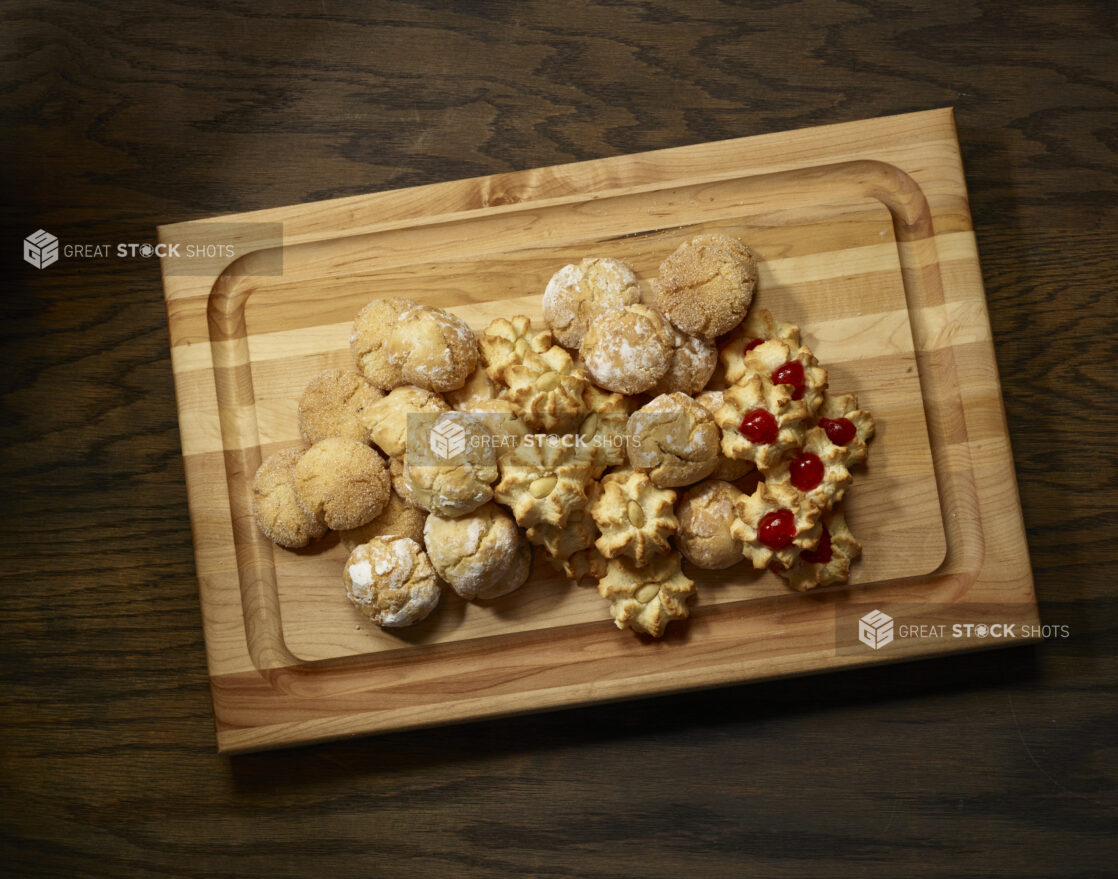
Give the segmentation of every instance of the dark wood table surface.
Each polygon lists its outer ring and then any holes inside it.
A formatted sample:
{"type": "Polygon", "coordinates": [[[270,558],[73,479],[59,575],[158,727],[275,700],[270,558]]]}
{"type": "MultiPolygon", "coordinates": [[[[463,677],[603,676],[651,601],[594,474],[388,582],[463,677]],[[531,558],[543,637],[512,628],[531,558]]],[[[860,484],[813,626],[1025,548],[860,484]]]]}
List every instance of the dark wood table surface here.
{"type": "Polygon", "coordinates": [[[1118,388],[1115,341],[1118,330],[1118,113],[1116,15],[1111,2],[665,2],[298,2],[160,3],[4,3],[0,30],[3,210],[2,480],[6,520],[0,546],[0,872],[5,875],[246,877],[489,876],[1102,876],[1118,872],[1118,650],[1118,388]],[[69,243],[151,243],[158,223],[948,105],[957,117],[1042,617],[1070,634],[1032,647],[389,735],[232,759],[216,755],[159,270],[156,259],[65,259],[43,271],[20,261],[21,238],[42,227],[69,243]]]}

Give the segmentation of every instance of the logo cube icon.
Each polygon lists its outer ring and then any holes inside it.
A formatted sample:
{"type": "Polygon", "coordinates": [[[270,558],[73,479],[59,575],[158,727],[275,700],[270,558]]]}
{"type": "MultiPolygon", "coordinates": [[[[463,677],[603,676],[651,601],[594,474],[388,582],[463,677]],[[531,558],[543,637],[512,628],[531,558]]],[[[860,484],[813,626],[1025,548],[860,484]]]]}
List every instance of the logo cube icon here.
{"type": "Polygon", "coordinates": [[[894,619],[881,611],[876,609],[863,616],[859,621],[858,636],[860,641],[872,649],[877,650],[894,640],[894,619]]]}
{"type": "Polygon", "coordinates": [[[462,425],[452,420],[442,419],[432,429],[429,436],[429,445],[432,451],[436,456],[445,460],[462,454],[466,446],[466,431],[462,425]]]}
{"type": "Polygon", "coordinates": [[[47,267],[58,261],[58,238],[41,229],[24,239],[24,245],[23,254],[25,261],[40,269],[47,267]]]}

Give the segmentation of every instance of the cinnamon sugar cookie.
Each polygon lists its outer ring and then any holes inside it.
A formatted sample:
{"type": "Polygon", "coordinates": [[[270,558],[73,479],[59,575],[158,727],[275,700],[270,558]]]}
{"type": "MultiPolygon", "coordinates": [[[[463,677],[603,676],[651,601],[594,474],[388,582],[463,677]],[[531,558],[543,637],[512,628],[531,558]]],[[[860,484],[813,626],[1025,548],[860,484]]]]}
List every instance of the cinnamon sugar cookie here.
{"type": "Polygon", "coordinates": [[[675,346],[675,336],[668,322],[658,310],[642,305],[631,305],[623,308],[603,312],[592,321],[585,335],[580,351],[581,358],[595,383],[608,390],[628,394],[637,394],[651,389],[667,373],[675,346]]]}
{"type": "Polygon", "coordinates": [[[311,444],[331,436],[338,436],[368,443],[368,430],[361,418],[363,411],[383,397],[383,392],[373,386],[360,374],[352,370],[328,369],[317,374],[307,386],[299,402],[297,415],[300,434],[307,443],[311,444]]]}
{"type": "Polygon", "coordinates": [[[378,536],[354,549],[346,561],[343,571],[343,583],[350,601],[375,624],[384,627],[401,627],[414,624],[426,618],[439,603],[440,587],[433,568],[426,554],[417,542],[407,537],[378,536]]]}
{"type": "Polygon", "coordinates": [[[579,348],[591,322],[603,311],[640,302],[639,283],[633,271],[622,261],[611,258],[585,258],[578,264],[569,264],[558,270],[550,280],[543,295],[543,315],[558,344],[568,348],[579,348]]]}
{"type": "Polygon", "coordinates": [[[339,537],[343,545],[351,552],[356,546],[369,542],[372,538],[380,536],[392,536],[407,537],[423,545],[423,529],[428,513],[406,502],[394,489],[390,494],[386,507],[379,515],[364,525],[339,532],[339,537]]]}
{"type": "Polygon", "coordinates": [[[735,238],[719,233],[697,236],[682,244],[660,264],[658,278],[651,283],[655,303],[675,326],[684,332],[710,340],[731,330],[742,320],[748,310],[757,283],[757,266],[752,252],[735,238]]]}
{"type": "Polygon", "coordinates": [[[295,466],[304,453],[302,448],[282,449],[268,457],[256,471],[252,484],[252,503],[254,515],[259,528],[268,539],[281,546],[288,548],[299,548],[324,535],[328,530],[325,523],[308,514],[298,503],[295,496],[294,477],[295,466]]]}
{"type": "Polygon", "coordinates": [[[370,521],[385,510],[391,489],[388,472],[381,457],[372,449],[363,443],[338,437],[331,437],[320,441],[305,452],[294,467],[294,489],[297,502],[309,516],[335,530],[353,529],[370,521]]]}

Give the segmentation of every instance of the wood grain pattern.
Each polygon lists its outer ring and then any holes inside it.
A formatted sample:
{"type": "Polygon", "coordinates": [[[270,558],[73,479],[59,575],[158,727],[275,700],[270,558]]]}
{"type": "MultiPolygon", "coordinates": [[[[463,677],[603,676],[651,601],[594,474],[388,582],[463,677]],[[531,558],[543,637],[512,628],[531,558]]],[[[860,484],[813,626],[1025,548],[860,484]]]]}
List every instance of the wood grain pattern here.
{"type": "MultiPolygon", "coordinates": [[[[1118,681],[1116,409],[1111,370],[1118,331],[1115,171],[1115,20],[1108,2],[748,2],[637,0],[565,7],[543,2],[310,4],[52,3],[8,3],[0,32],[3,264],[0,466],[9,515],[0,549],[0,773],[0,861],[9,875],[78,876],[675,876],[679,875],[1073,877],[1108,875],[1117,856],[1112,830],[1118,811],[1115,686],[1118,681]],[[64,260],[42,272],[18,261],[18,241],[40,227],[68,242],[154,242],[156,224],[943,106],[954,106],[1042,621],[1071,628],[1043,645],[408,732],[228,760],[216,754],[171,365],[208,357],[208,343],[168,350],[167,319],[155,260],[64,260]]],[[[212,433],[205,425],[182,425],[181,438],[212,433]]]]}
{"type": "MultiPolygon", "coordinates": [[[[175,364],[181,423],[217,426],[217,435],[183,437],[220,748],[238,750],[561,705],[985,646],[979,642],[912,642],[887,653],[836,651],[836,615],[844,601],[965,604],[969,615],[993,623],[1009,604],[1023,625],[1037,622],[1017,497],[988,487],[1007,477],[1007,445],[975,251],[969,233],[951,113],[932,112],[506,175],[500,182],[485,178],[220,219],[282,223],[295,240],[282,244],[282,275],[238,272],[238,265],[263,264],[267,253],[251,242],[230,267],[182,275],[164,262],[173,349],[209,335],[209,365],[175,364]],[[338,586],[344,551],[330,543],[293,553],[275,549],[260,533],[251,515],[251,478],[267,450],[299,443],[293,403],[318,368],[348,363],[349,317],[372,299],[405,293],[452,310],[479,331],[496,315],[522,311],[540,320],[539,292],[557,266],[587,253],[623,257],[645,280],[682,239],[715,229],[737,235],[757,249],[762,274],[758,305],[799,324],[839,389],[856,391],[879,425],[872,464],[846,505],[866,553],[847,588],[806,596],[791,594],[773,574],[692,571],[700,591],[692,619],[655,648],[614,631],[599,597],[538,568],[528,585],[489,608],[449,599],[427,622],[399,634],[363,625],[338,586]]],[[[204,239],[209,222],[161,228],[160,241],[183,246],[204,239]]]]}

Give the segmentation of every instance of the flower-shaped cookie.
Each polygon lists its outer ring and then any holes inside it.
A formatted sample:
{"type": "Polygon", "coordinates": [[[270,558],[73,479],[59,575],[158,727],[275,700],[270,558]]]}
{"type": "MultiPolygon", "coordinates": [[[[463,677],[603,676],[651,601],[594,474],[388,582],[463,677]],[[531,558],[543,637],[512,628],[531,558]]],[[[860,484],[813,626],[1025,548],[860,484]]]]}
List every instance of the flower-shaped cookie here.
{"type": "Polygon", "coordinates": [[[628,454],[631,467],[648,472],[653,483],[661,488],[688,485],[707,477],[717,465],[720,448],[720,432],[709,411],[686,394],[678,392],[659,396],[632,414],[627,422],[628,454]]]}
{"type": "Polygon", "coordinates": [[[499,318],[490,323],[481,336],[478,342],[481,358],[490,378],[504,385],[506,370],[522,362],[529,353],[541,354],[549,349],[553,343],[551,332],[545,329],[534,329],[529,318],[523,315],[516,315],[510,319],[499,318]]]}
{"type": "Polygon", "coordinates": [[[869,412],[858,408],[857,398],[854,394],[836,395],[828,393],[824,397],[819,413],[818,425],[824,430],[831,443],[842,450],[844,462],[848,468],[864,462],[867,456],[867,443],[873,438],[875,431],[875,423],[869,412]]]}
{"type": "MultiPolygon", "coordinates": [[[[586,577],[600,578],[605,572],[605,560],[594,546],[599,531],[593,519],[585,508],[571,513],[566,524],[561,526],[543,524],[528,528],[526,534],[528,541],[542,549],[549,562],[568,578],[576,583],[586,577]]],[[[588,493],[591,503],[600,489],[598,483],[592,482],[588,493]]]]}
{"type": "MultiPolygon", "coordinates": [[[[715,469],[710,473],[710,478],[730,482],[734,482],[743,477],[756,467],[751,460],[730,458],[723,453],[720,444],[719,456],[715,469]]],[[[724,395],[722,390],[708,390],[699,394],[694,398],[696,403],[701,404],[714,418],[724,402],[724,395]]]]}
{"type": "Polygon", "coordinates": [[[587,411],[574,431],[590,450],[594,461],[593,477],[599,479],[607,467],[620,465],[626,462],[626,428],[632,405],[631,398],[621,394],[604,391],[589,382],[583,394],[583,404],[587,411]]]}
{"type": "Polygon", "coordinates": [[[794,324],[776,321],[768,310],[759,309],[751,311],[740,325],[720,339],[718,344],[719,376],[723,385],[731,385],[741,380],[747,371],[744,361],[745,354],[757,347],[765,341],[774,339],[783,341],[793,350],[798,350],[801,345],[800,328],[794,324]]]}
{"type": "Polygon", "coordinates": [[[606,558],[629,557],[638,568],[646,565],[656,556],[670,552],[670,537],[678,531],[678,522],[673,509],[677,494],[674,490],[657,488],[646,473],[630,469],[624,469],[607,473],[601,480],[601,493],[588,508],[602,534],[594,544],[606,558]]]}
{"type": "Polygon", "coordinates": [[[687,600],[695,593],[695,582],[684,575],[681,569],[681,556],[677,551],[654,559],[647,566],[637,567],[628,559],[620,558],[609,560],[606,573],[598,583],[599,594],[610,602],[610,612],[618,628],[628,627],[637,632],[660,638],[670,620],[687,618],[688,614],[687,600]]]}
{"type": "Polygon", "coordinates": [[[722,392],[722,405],[715,414],[715,419],[722,432],[721,448],[724,455],[732,459],[753,461],[763,472],[774,466],[792,450],[801,446],[811,418],[803,401],[793,400],[791,389],[785,385],[775,386],[766,376],[753,374],[722,392]]]}
{"type": "Polygon", "coordinates": [[[820,540],[822,529],[817,508],[804,508],[798,492],[789,485],[782,483],[760,483],[752,495],[743,495],[735,501],[735,517],[730,529],[731,536],[742,543],[744,556],[751,561],[755,569],[763,569],[775,560],[779,565],[790,566],[801,550],[814,548],[820,540]]]}
{"type": "Polygon", "coordinates": [[[591,479],[591,459],[574,441],[574,436],[529,434],[516,447],[503,452],[499,458],[500,481],[493,489],[495,499],[510,508],[518,524],[524,528],[544,524],[564,526],[573,512],[585,508],[588,500],[588,489],[591,479]]]}
{"type": "Polygon", "coordinates": [[[802,504],[822,510],[829,510],[842,499],[846,489],[852,481],[852,477],[844,462],[845,458],[844,449],[831,443],[822,427],[814,427],[807,432],[802,446],[768,471],[765,478],[767,483],[786,483],[799,492],[802,504]]]}
{"type": "Polygon", "coordinates": [[[520,419],[531,429],[549,432],[566,432],[578,424],[585,411],[583,394],[589,382],[585,371],[575,365],[569,353],[559,346],[553,346],[542,353],[526,352],[521,362],[508,367],[502,375],[508,388],[501,392],[501,397],[516,406],[520,419]]]}
{"type": "Polygon", "coordinates": [[[789,569],[777,568],[777,573],[787,581],[792,588],[798,591],[805,591],[821,586],[833,585],[846,582],[849,578],[852,562],[860,556],[862,548],[851,532],[841,511],[835,510],[822,518],[822,534],[818,544],[814,549],[801,551],[789,569]]]}
{"type": "Polygon", "coordinates": [[[828,382],[826,370],[818,366],[818,361],[806,345],[794,349],[781,339],[767,340],[746,353],[743,359],[745,371],[743,381],[753,373],[768,377],[774,385],[791,389],[792,400],[803,401],[811,418],[819,411],[828,382]]]}

